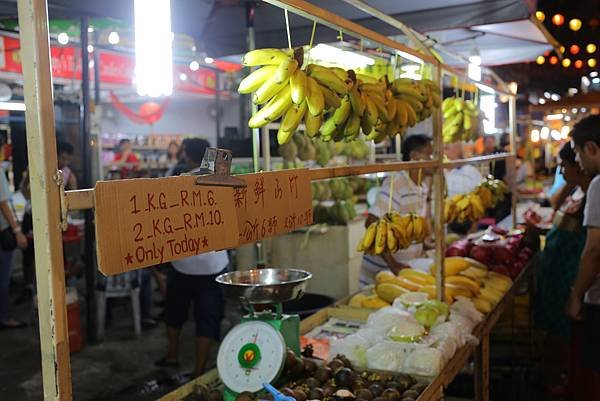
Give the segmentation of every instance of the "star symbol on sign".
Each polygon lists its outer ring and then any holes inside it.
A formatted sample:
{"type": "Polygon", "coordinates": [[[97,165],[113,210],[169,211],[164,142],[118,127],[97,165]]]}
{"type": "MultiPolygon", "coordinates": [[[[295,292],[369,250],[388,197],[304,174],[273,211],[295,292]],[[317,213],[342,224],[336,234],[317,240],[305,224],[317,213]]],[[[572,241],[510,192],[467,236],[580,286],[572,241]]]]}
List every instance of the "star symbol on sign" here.
{"type": "Polygon", "coordinates": [[[132,257],[131,253],[128,253],[126,257],[125,258],[127,264],[129,265],[133,263],[133,255],[132,257]]]}
{"type": "Polygon", "coordinates": [[[204,248],[208,247],[208,240],[206,236],[205,235],[202,241],[203,246],[204,248]]]}

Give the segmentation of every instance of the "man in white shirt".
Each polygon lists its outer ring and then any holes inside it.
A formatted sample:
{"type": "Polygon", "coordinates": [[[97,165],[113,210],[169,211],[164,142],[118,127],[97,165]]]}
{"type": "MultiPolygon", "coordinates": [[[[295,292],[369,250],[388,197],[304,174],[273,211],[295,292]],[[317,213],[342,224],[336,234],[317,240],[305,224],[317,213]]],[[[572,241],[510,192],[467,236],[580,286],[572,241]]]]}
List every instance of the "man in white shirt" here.
{"type": "MultiPolygon", "coordinates": [[[[216,251],[197,255],[170,262],[171,267],[168,272],[165,321],[167,326],[168,349],[165,357],[155,363],[160,367],[175,367],[179,365],[178,360],[179,336],[183,325],[187,319],[190,306],[194,304],[195,333],[196,337],[196,363],[194,373],[195,378],[204,373],[208,356],[213,342],[218,342],[220,338],[220,326],[224,313],[224,300],[222,290],[215,280],[216,276],[227,270],[229,259],[226,251],[216,251]]],[[[199,166],[208,142],[198,138],[189,138],[183,145],[183,151],[189,159],[199,166]]],[[[195,165],[190,165],[188,169],[193,169],[195,165]]]]}
{"type": "MultiPolygon", "coordinates": [[[[479,185],[483,179],[482,174],[472,165],[468,164],[450,170],[445,172],[445,177],[447,189],[447,196],[451,197],[458,194],[465,194],[473,191],[477,185],[479,185]]],[[[445,145],[445,155],[451,160],[455,160],[463,158],[462,151],[463,144],[460,141],[455,143],[445,145]]]]}
{"type": "MultiPolygon", "coordinates": [[[[392,209],[401,214],[416,213],[425,217],[430,217],[429,208],[430,204],[428,187],[426,182],[430,172],[424,169],[419,173],[418,169],[401,171],[387,177],[383,182],[375,203],[369,210],[369,216],[366,222],[367,227],[378,218],[388,212],[390,194],[390,179],[394,180],[392,199],[392,209]]],[[[362,261],[360,280],[361,287],[373,284],[377,273],[384,270],[390,270],[396,274],[402,269],[408,267],[405,262],[420,256],[423,251],[423,244],[413,244],[406,249],[400,250],[393,255],[388,253],[378,256],[365,254],[362,261]]],[[[403,161],[427,160],[431,159],[432,151],[431,138],[418,134],[407,137],[404,141],[402,147],[403,161]]]]}
{"type": "Polygon", "coordinates": [[[600,400],[600,206],[600,116],[594,115],[586,118],[577,123],[572,132],[572,137],[578,160],[585,173],[594,177],[589,185],[584,210],[584,219],[583,223],[587,230],[587,238],[581,258],[578,273],[566,306],[566,313],[572,320],[583,320],[583,333],[582,356],[583,365],[594,372],[594,378],[587,384],[591,386],[588,390],[589,400],[600,400]]]}

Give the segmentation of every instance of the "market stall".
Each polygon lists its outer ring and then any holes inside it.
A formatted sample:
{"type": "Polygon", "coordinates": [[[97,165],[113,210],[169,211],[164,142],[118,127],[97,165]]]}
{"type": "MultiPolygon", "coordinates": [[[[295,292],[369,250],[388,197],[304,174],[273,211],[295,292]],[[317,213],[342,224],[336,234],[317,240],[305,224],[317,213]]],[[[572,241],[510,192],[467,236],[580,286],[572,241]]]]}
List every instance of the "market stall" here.
{"type": "MultiPolygon", "coordinates": [[[[453,142],[453,135],[471,134],[470,127],[462,127],[464,95],[449,97],[447,104],[460,103],[450,115],[461,114],[461,127],[454,129],[444,122],[440,97],[438,106],[429,105],[427,112],[417,117],[422,120],[431,117],[434,147],[434,160],[339,166],[258,173],[234,177],[230,176],[231,154],[220,150],[207,154],[208,176],[188,176],[150,180],[140,179],[97,183],[95,188],[65,192],[54,154],[55,143],[50,72],[46,3],[41,0],[20,0],[19,7],[23,59],[33,61],[24,65],[29,151],[32,171],[40,174],[40,180],[32,182],[32,200],[35,216],[35,235],[42,246],[36,246],[38,280],[44,390],[48,399],[71,400],[71,390],[63,274],[62,249],[60,245],[61,223],[69,210],[95,210],[99,270],[105,274],[115,274],[207,251],[236,247],[295,230],[313,222],[311,182],[367,174],[433,168],[435,250],[433,256],[432,280],[433,298],[441,304],[446,297],[444,250],[445,225],[444,168],[506,160],[510,169],[515,157],[515,94],[503,90],[490,78],[483,84],[474,81],[471,86],[509,97],[511,152],[451,161],[444,161],[443,142],[453,142]],[[158,232],[153,220],[160,219],[158,232]],[[168,240],[162,237],[163,232],[172,236],[168,240]],[[181,232],[176,224],[181,221],[181,232]]],[[[447,82],[462,82],[459,86],[465,88],[471,81],[464,72],[443,64],[430,54],[422,53],[310,3],[299,0],[273,1],[268,2],[299,15],[349,35],[374,42],[387,49],[417,58],[431,68],[429,80],[414,80],[422,91],[440,95],[447,82]]],[[[494,299],[495,308],[488,310],[472,334],[481,340],[479,345],[460,348],[451,358],[429,387],[418,386],[421,399],[435,399],[476,348],[477,373],[476,377],[477,399],[487,399],[489,345],[488,335],[514,290],[514,285],[494,299]]],[[[307,321],[301,324],[294,318],[281,320],[281,313],[275,313],[275,321],[290,347],[312,324],[307,321]]],[[[195,384],[216,380],[214,371],[164,398],[181,400],[192,392],[195,384]]],[[[386,137],[396,138],[399,125],[384,132],[386,137]]],[[[267,298],[268,304],[298,297],[299,291],[290,298],[267,298]]],[[[369,113],[385,113],[376,103],[369,113]]],[[[457,216],[468,213],[465,208],[456,207],[457,216]]],[[[257,351],[249,348],[248,365],[257,351]]],[[[527,273],[527,268],[514,283],[519,283],[527,273]]],[[[232,281],[226,284],[235,287],[244,282],[232,281]]],[[[368,311],[349,312],[366,317],[368,311]]],[[[257,319],[250,319],[237,327],[250,323],[256,324],[257,319]]],[[[228,385],[230,389],[236,378],[229,378],[228,385]]],[[[278,284],[289,284],[285,276],[278,284]]],[[[374,81],[374,89],[382,84],[374,81]]]]}

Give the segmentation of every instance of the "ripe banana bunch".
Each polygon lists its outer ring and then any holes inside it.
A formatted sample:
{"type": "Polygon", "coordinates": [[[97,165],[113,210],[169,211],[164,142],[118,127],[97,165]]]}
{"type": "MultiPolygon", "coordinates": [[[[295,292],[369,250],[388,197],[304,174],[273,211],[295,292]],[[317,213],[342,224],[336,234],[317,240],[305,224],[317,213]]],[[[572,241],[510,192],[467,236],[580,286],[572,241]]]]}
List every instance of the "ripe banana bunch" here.
{"type": "MultiPolygon", "coordinates": [[[[376,142],[380,142],[387,137],[392,137],[398,134],[403,135],[407,129],[431,116],[434,107],[440,107],[441,103],[441,93],[439,85],[433,81],[426,79],[418,81],[406,78],[398,78],[389,84],[387,89],[384,90],[385,96],[385,104],[386,112],[375,126],[375,131],[368,135],[366,139],[372,139],[376,142]]],[[[382,89],[375,87],[376,93],[382,93],[382,89]]]]}
{"type": "Polygon", "coordinates": [[[459,194],[450,198],[445,201],[445,219],[448,224],[454,221],[461,223],[466,221],[473,222],[477,221],[485,215],[486,207],[477,193],[473,192],[466,194],[459,194]]]}
{"type": "Polygon", "coordinates": [[[455,96],[447,98],[442,102],[443,121],[443,137],[444,143],[453,143],[461,140],[466,141],[474,140],[478,137],[480,123],[484,116],[483,115],[472,100],[466,100],[455,96]]]}
{"type": "Polygon", "coordinates": [[[370,225],[367,229],[364,236],[359,242],[357,248],[357,252],[364,252],[377,255],[384,253],[394,253],[401,249],[407,248],[414,242],[422,242],[429,234],[429,230],[424,218],[416,214],[401,215],[396,212],[391,212],[370,225]]]}
{"type": "Polygon", "coordinates": [[[488,175],[477,188],[476,191],[485,191],[486,189],[490,192],[491,200],[490,206],[493,207],[498,203],[496,202],[502,201],[509,191],[504,181],[496,179],[492,175],[488,175]]]}
{"type": "Polygon", "coordinates": [[[262,105],[261,109],[251,117],[248,124],[252,128],[258,128],[283,117],[278,134],[278,140],[280,144],[287,143],[292,137],[308,108],[308,104],[305,100],[306,84],[302,79],[304,73],[301,69],[303,61],[303,49],[300,47],[291,52],[278,49],[258,49],[246,53],[242,60],[243,65],[252,67],[257,66],[263,66],[254,71],[242,80],[237,91],[242,94],[248,94],[253,92],[253,102],[258,105],[262,105]]]}

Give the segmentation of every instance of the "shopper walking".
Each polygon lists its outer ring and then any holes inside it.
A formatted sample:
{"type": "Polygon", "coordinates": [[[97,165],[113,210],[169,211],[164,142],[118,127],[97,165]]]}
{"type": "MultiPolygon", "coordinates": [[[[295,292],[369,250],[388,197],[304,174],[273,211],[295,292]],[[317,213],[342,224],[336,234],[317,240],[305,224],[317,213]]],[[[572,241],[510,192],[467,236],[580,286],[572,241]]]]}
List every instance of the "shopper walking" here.
{"type": "Polygon", "coordinates": [[[566,313],[572,320],[583,320],[583,334],[582,355],[584,367],[591,369],[594,373],[594,377],[589,384],[588,400],[600,400],[600,116],[596,115],[585,118],[576,124],[572,132],[572,137],[578,161],[585,172],[593,177],[588,189],[583,223],[587,230],[587,236],[586,241],[579,265],[579,271],[566,306],[566,313]]]}
{"type": "MultiPolygon", "coordinates": [[[[13,246],[6,246],[3,241],[0,245],[0,329],[13,329],[23,327],[27,325],[10,317],[10,281],[13,264],[13,256],[14,250],[13,246]]],[[[0,166],[0,227],[1,235],[7,235],[14,234],[17,247],[24,249],[27,245],[27,240],[23,233],[10,204],[10,191],[7,178],[4,171],[0,166]],[[5,229],[10,231],[5,233],[5,229]]]]}
{"type": "MultiPolygon", "coordinates": [[[[170,262],[171,267],[168,271],[167,284],[167,297],[166,316],[168,348],[166,356],[155,363],[163,367],[175,367],[179,365],[179,338],[181,329],[187,318],[189,309],[192,304],[195,322],[196,348],[196,358],[194,376],[200,376],[205,370],[208,357],[213,342],[219,341],[220,326],[224,313],[224,299],[221,289],[215,280],[216,276],[227,269],[229,262],[226,251],[218,251],[198,255],[170,262]]],[[[184,163],[177,166],[176,170],[180,173],[192,171],[200,166],[205,150],[209,145],[207,141],[195,137],[187,140],[182,144],[183,148],[184,163]]]]}
{"type": "MultiPolygon", "coordinates": [[[[369,215],[366,222],[367,227],[388,211],[389,200],[392,196],[392,209],[401,214],[415,213],[425,217],[430,217],[430,207],[429,190],[425,180],[431,173],[425,169],[421,171],[417,169],[407,171],[401,171],[386,178],[383,182],[375,203],[369,210],[369,215]],[[393,193],[390,194],[390,179],[394,179],[393,193]]],[[[365,286],[374,283],[375,277],[380,271],[389,270],[397,274],[401,269],[409,267],[405,262],[420,256],[423,251],[423,244],[414,244],[406,249],[400,250],[394,254],[387,253],[380,256],[364,254],[361,268],[360,285],[365,286]]],[[[418,134],[407,137],[402,146],[403,161],[430,160],[432,155],[431,139],[425,135],[418,134]]]]}

